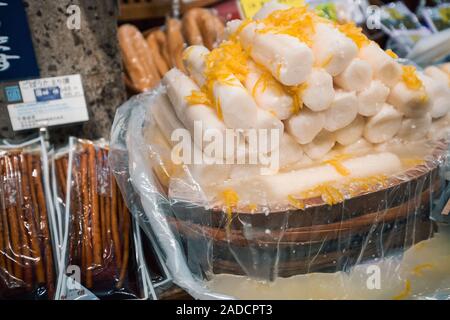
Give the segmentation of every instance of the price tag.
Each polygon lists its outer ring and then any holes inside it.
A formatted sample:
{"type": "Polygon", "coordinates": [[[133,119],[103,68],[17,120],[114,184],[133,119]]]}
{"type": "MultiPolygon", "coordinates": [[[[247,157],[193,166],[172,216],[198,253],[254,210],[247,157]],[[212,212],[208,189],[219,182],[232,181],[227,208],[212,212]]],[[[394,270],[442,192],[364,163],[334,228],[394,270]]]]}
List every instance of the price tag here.
{"type": "MultiPolygon", "coordinates": [[[[244,18],[251,18],[261,9],[263,5],[272,0],[240,0],[240,4],[244,18]]],[[[292,7],[297,7],[305,4],[303,0],[278,0],[278,2],[284,4],[288,5],[292,7]]]]}
{"type": "Polygon", "coordinates": [[[13,130],[16,131],[35,128],[46,127],[86,121],[89,119],[80,75],[65,76],[39,79],[22,81],[14,84],[8,84],[3,86],[4,101],[6,102],[13,130]]]}

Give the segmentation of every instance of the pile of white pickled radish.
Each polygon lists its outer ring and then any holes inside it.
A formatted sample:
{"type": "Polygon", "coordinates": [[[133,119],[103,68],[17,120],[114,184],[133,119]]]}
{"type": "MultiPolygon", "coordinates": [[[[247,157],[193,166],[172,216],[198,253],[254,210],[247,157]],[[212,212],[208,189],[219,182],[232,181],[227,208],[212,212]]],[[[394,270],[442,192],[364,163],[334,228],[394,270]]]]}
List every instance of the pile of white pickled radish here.
{"type": "MultiPolygon", "coordinates": [[[[153,112],[163,135],[168,139],[174,128],[183,127],[193,132],[194,121],[202,121],[203,129],[212,128],[222,130],[228,128],[251,129],[279,129],[282,134],[279,142],[269,148],[279,147],[280,167],[288,167],[294,163],[305,161],[319,161],[327,158],[337,148],[343,153],[350,153],[359,149],[370,148],[397,139],[405,141],[414,141],[430,138],[432,124],[447,117],[450,107],[449,75],[437,67],[428,67],[423,73],[411,66],[401,66],[393,53],[384,51],[374,42],[367,39],[359,43],[339,29],[335,24],[318,18],[313,27],[314,32],[309,42],[304,42],[298,37],[281,32],[264,31],[264,21],[271,15],[282,10],[297,10],[273,1],[268,3],[249,21],[235,20],[228,22],[226,30],[229,38],[221,45],[231,42],[238,43],[248,54],[247,65],[248,71],[244,80],[231,73],[225,76],[225,81],[209,82],[211,99],[198,100],[205,103],[190,103],[189,97],[206,87],[209,80],[205,74],[207,57],[212,53],[204,46],[192,46],[185,49],[184,62],[189,74],[185,74],[175,68],[168,72],[161,81],[167,89],[167,95],[160,97],[153,112]],[[220,110],[213,106],[220,103],[220,110]]],[[[321,174],[317,171],[278,173],[271,177],[259,177],[261,183],[267,186],[280,197],[309,188],[331,179],[337,180],[340,174],[331,166],[321,174]],[[306,184],[295,180],[309,180],[306,184]]],[[[380,173],[394,172],[400,168],[400,162],[396,156],[385,151],[346,161],[353,176],[368,176],[380,173]]],[[[252,172],[248,166],[234,165],[227,167],[197,166],[191,168],[198,181],[241,180],[252,172]]]]}

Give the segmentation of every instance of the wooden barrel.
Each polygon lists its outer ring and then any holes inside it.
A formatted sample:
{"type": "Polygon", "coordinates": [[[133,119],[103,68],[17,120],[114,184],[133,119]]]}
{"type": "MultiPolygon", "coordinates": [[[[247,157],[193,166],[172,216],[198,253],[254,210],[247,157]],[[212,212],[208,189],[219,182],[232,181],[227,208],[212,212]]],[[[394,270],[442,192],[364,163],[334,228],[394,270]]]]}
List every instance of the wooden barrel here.
{"type": "Polygon", "coordinates": [[[209,271],[216,273],[243,274],[269,279],[313,272],[333,272],[343,270],[363,261],[387,256],[403,250],[420,241],[430,238],[436,230],[436,225],[430,219],[430,215],[432,200],[440,195],[443,190],[444,182],[441,170],[444,156],[447,147],[446,143],[440,143],[435,149],[429,160],[406,171],[401,178],[389,178],[387,186],[380,190],[360,194],[333,205],[326,204],[320,197],[307,199],[305,209],[290,208],[286,210],[275,212],[232,212],[231,219],[219,208],[207,209],[196,204],[185,202],[177,202],[172,206],[176,217],[167,216],[171,226],[180,235],[188,260],[197,262],[192,264],[193,272],[202,273],[209,271]]]}

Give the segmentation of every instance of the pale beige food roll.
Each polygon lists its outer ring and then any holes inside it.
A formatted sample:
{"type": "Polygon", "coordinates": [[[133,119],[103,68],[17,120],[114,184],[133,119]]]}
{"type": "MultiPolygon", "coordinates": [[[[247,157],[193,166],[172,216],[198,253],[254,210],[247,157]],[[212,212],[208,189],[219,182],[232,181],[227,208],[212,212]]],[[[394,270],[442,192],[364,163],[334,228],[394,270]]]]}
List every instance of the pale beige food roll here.
{"type": "Polygon", "coordinates": [[[340,90],[336,90],[334,99],[331,105],[327,110],[323,111],[325,119],[324,126],[325,129],[331,132],[335,131],[339,129],[343,128],[348,125],[356,118],[358,110],[356,97],[355,92],[347,92],[340,90]]]}
{"type": "Polygon", "coordinates": [[[357,94],[358,106],[358,113],[364,116],[372,116],[378,113],[381,109],[383,105],[386,101],[390,91],[390,89],[379,80],[373,80],[368,87],[357,94]]]}
{"type": "Polygon", "coordinates": [[[149,47],[143,36],[135,26],[128,24],[123,24],[118,30],[119,47],[120,46],[126,70],[131,80],[136,88],[141,91],[145,91],[155,86],[159,80],[159,75],[149,47]]]}
{"type": "Polygon", "coordinates": [[[205,84],[205,80],[204,71],[206,67],[205,63],[207,55],[211,52],[204,46],[202,45],[194,45],[185,49],[183,53],[183,62],[185,67],[189,74],[199,87],[201,87],[205,84]]]}
{"type": "Polygon", "coordinates": [[[285,122],[287,131],[298,143],[302,144],[306,144],[311,142],[323,128],[325,122],[325,118],[323,113],[317,112],[313,112],[305,108],[297,114],[292,116],[285,122]]]}
{"type": "Polygon", "coordinates": [[[425,137],[429,131],[432,123],[432,116],[428,113],[423,116],[416,118],[403,118],[400,130],[397,134],[398,137],[405,140],[416,141],[425,137]]]}
{"type": "Polygon", "coordinates": [[[366,61],[372,66],[373,72],[373,77],[381,81],[390,88],[399,82],[401,78],[402,72],[401,66],[391,57],[378,46],[379,45],[372,41],[370,43],[362,47],[359,52],[359,58],[366,61]]]}
{"type": "Polygon", "coordinates": [[[331,25],[323,23],[318,23],[315,27],[315,34],[313,37],[313,42],[312,49],[314,53],[314,57],[316,61],[316,65],[322,66],[330,75],[335,76],[344,71],[351,62],[357,55],[358,49],[355,43],[331,25]]]}
{"type": "Polygon", "coordinates": [[[168,48],[169,56],[171,59],[171,65],[176,67],[185,73],[184,66],[182,60],[182,53],[184,49],[184,40],[182,34],[181,28],[182,26],[181,22],[177,19],[173,18],[167,18],[166,23],[166,32],[168,48]]]}
{"type": "Polygon", "coordinates": [[[425,90],[415,90],[408,88],[404,82],[400,81],[392,88],[388,97],[387,102],[395,107],[407,117],[420,117],[424,115],[429,111],[431,106],[430,99],[426,94],[425,90]]]}
{"type": "Polygon", "coordinates": [[[332,149],[336,142],[336,137],[334,132],[329,132],[323,129],[313,140],[313,141],[305,145],[303,145],[303,149],[307,156],[314,160],[320,160],[332,149]]]}
{"type": "Polygon", "coordinates": [[[335,83],[340,87],[348,91],[361,91],[368,87],[371,83],[373,74],[371,65],[367,62],[358,58],[354,58],[351,62],[346,69],[334,78],[335,83]]]}
{"type": "MultiPolygon", "coordinates": [[[[250,182],[255,185],[268,192],[269,197],[279,201],[286,201],[289,195],[300,195],[304,192],[310,190],[316,186],[330,182],[338,182],[345,181],[346,177],[342,175],[331,165],[324,164],[303,169],[267,176],[259,176],[251,179],[235,180],[231,184],[238,193],[242,190],[243,194],[250,182]]],[[[342,161],[342,165],[351,172],[351,178],[362,178],[380,174],[387,175],[393,174],[401,171],[402,167],[400,159],[395,154],[387,152],[382,152],[349,159],[342,161]]]]}
{"type": "Polygon", "coordinates": [[[363,135],[369,142],[374,143],[382,143],[387,141],[394,137],[401,128],[402,118],[402,114],[398,111],[391,105],[387,104],[384,104],[381,110],[374,116],[368,118],[365,126],[363,135]]]}
{"type": "Polygon", "coordinates": [[[335,91],[333,87],[333,80],[331,76],[324,69],[318,68],[314,68],[311,73],[306,82],[306,88],[300,93],[301,95],[300,99],[307,107],[313,111],[322,111],[328,109],[332,103],[335,96],[335,91]]]}
{"type": "Polygon", "coordinates": [[[244,83],[247,90],[251,93],[259,107],[274,114],[279,120],[284,120],[290,117],[293,112],[293,99],[275,79],[269,74],[265,74],[257,65],[250,60],[248,61],[249,72],[244,83]]]}
{"type": "Polygon", "coordinates": [[[352,123],[343,128],[336,131],[335,133],[336,141],[342,145],[350,145],[354,143],[361,138],[364,130],[365,124],[365,120],[363,116],[358,115],[352,123]]]}
{"type": "Polygon", "coordinates": [[[450,110],[450,89],[446,82],[442,82],[441,80],[437,80],[424,74],[418,74],[425,88],[426,93],[430,101],[431,106],[430,111],[432,118],[439,118],[447,114],[450,110]]]}
{"type": "Polygon", "coordinates": [[[146,39],[148,45],[151,51],[154,63],[161,77],[169,70],[168,62],[165,59],[164,48],[161,48],[161,44],[159,40],[165,40],[165,33],[161,30],[155,30],[148,35],[146,39]]]}
{"type": "Polygon", "coordinates": [[[187,11],[184,15],[182,21],[182,28],[183,34],[187,41],[191,45],[203,45],[203,41],[200,26],[199,27],[201,15],[204,14],[205,9],[199,8],[195,8],[187,11]]]}
{"type": "Polygon", "coordinates": [[[276,79],[285,85],[290,86],[298,85],[306,81],[311,72],[314,61],[312,50],[304,43],[295,37],[286,34],[262,33],[255,32],[257,28],[265,28],[262,24],[257,25],[254,21],[243,28],[239,36],[239,38],[244,48],[250,49],[250,55],[254,61],[266,67],[276,79]]]}

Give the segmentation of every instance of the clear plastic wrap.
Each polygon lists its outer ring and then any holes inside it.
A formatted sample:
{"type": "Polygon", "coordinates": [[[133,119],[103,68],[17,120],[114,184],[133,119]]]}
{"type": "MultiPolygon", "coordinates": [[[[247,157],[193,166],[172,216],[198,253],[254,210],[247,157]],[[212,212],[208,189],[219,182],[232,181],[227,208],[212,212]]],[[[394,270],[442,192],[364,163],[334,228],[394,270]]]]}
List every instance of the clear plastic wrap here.
{"type": "Polygon", "coordinates": [[[59,210],[62,217],[62,251],[61,270],[65,270],[69,277],[62,274],[58,282],[57,299],[145,299],[151,296],[156,299],[152,286],[146,263],[144,262],[140,235],[138,226],[132,217],[121,195],[114,178],[110,171],[108,161],[108,148],[105,142],[94,142],[70,138],[70,146],[56,153],[54,164],[54,190],[57,194],[59,210]],[[72,280],[77,281],[81,286],[74,286],[72,280]],[[79,278],[69,278],[73,275],[79,278]],[[74,274],[70,273],[77,270],[74,274]]]}
{"type": "MultiPolygon", "coordinates": [[[[127,200],[129,206],[139,208],[133,211],[145,231],[155,235],[163,251],[166,263],[176,283],[197,298],[387,298],[442,298],[448,292],[450,276],[445,270],[450,258],[448,229],[432,220],[445,221],[441,213],[445,201],[445,166],[448,142],[444,131],[420,145],[412,143],[408,148],[401,148],[393,141],[391,145],[378,147],[398,151],[402,156],[403,169],[387,177],[355,180],[348,184],[342,183],[321,186],[325,189],[312,191],[301,199],[291,198],[287,204],[273,205],[260,189],[257,194],[257,204],[233,198],[233,194],[225,194],[222,202],[216,197],[210,197],[211,189],[202,188],[202,182],[195,180],[195,167],[185,165],[177,166],[170,161],[170,147],[159,138],[151,108],[165,93],[165,88],[161,86],[155,90],[132,98],[118,109],[112,129],[110,159],[112,169],[127,200]],[[372,291],[367,283],[371,268],[379,269],[388,289],[372,291]],[[432,288],[421,284],[416,291],[414,281],[421,282],[420,275],[434,271],[438,280],[430,281],[432,288]],[[422,247],[430,247],[424,254],[415,256],[414,252],[422,247]],[[310,289],[312,285],[324,289],[322,293],[310,289]],[[406,249],[408,258],[402,257],[406,249]]],[[[261,187],[244,183],[243,191],[261,187]]]]}
{"type": "Polygon", "coordinates": [[[415,14],[411,12],[403,2],[397,1],[385,5],[381,7],[381,29],[391,37],[389,46],[402,57],[406,57],[407,55],[418,41],[430,35],[432,33],[428,29],[420,24],[419,20],[415,14]]]}
{"type": "Polygon", "coordinates": [[[56,228],[55,219],[49,181],[49,170],[46,144],[43,138],[36,138],[17,145],[6,144],[0,146],[0,207],[1,211],[0,224],[0,299],[53,299],[55,291],[57,276],[57,266],[55,262],[59,257],[58,243],[59,235],[56,228]]]}
{"type": "Polygon", "coordinates": [[[448,17],[450,13],[450,3],[443,3],[433,7],[423,7],[419,9],[419,14],[425,21],[428,27],[434,32],[438,32],[446,30],[450,27],[450,22],[448,17]]]}

